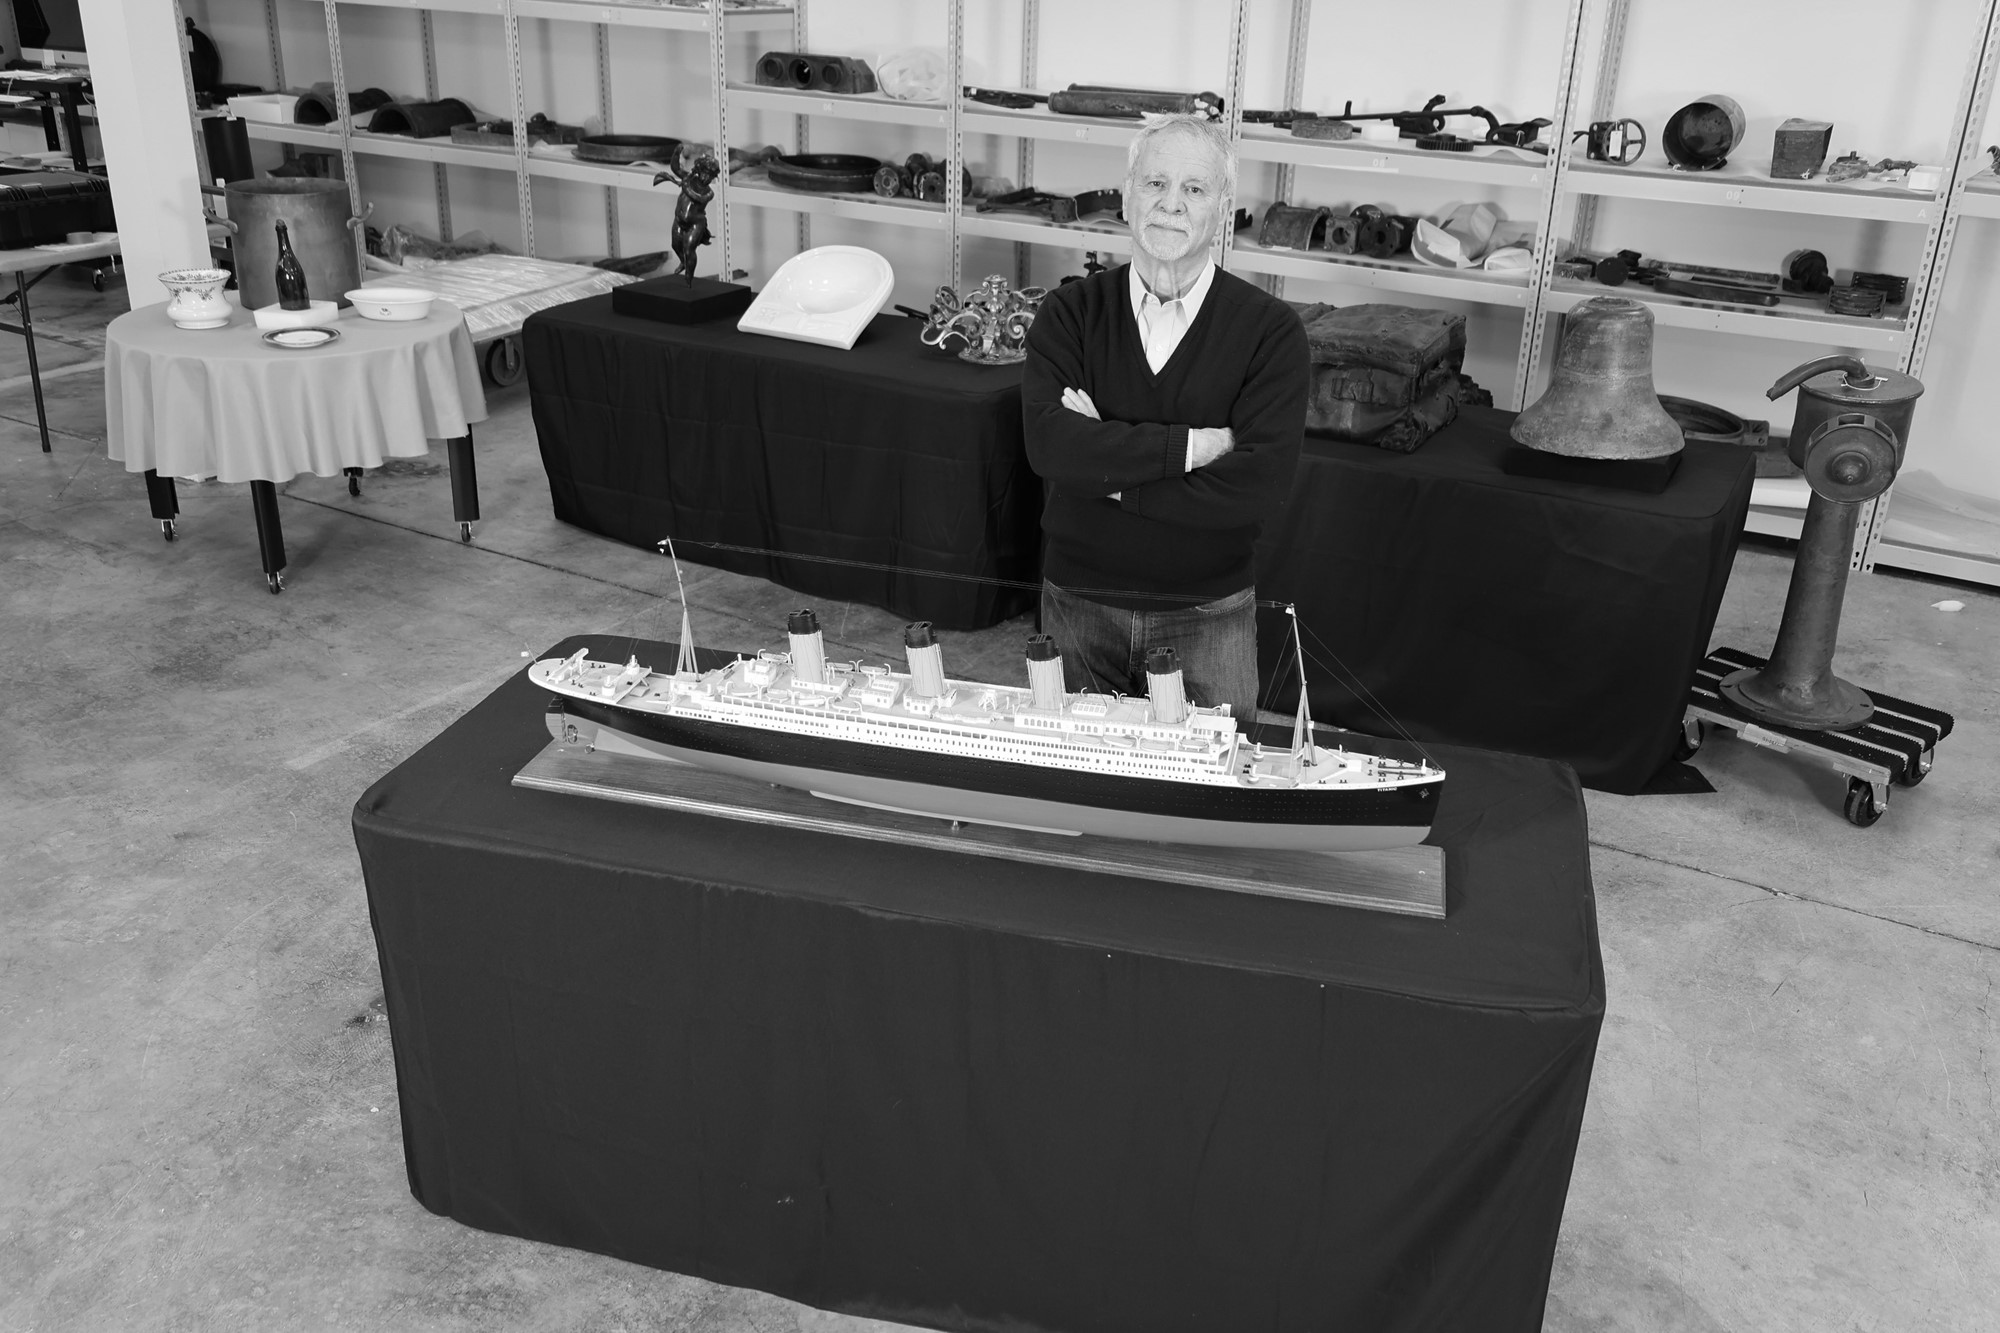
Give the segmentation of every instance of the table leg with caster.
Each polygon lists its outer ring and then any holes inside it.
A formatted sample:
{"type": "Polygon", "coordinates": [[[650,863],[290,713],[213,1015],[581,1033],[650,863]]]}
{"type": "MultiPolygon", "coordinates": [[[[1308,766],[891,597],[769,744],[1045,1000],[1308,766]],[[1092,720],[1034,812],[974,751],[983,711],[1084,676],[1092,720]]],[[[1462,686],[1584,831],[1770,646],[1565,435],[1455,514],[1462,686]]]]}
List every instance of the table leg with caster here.
{"type": "Polygon", "coordinates": [[[260,554],[271,592],[275,595],[283,590],[282,572],[286,564],[286,556],[274,482],[254,479],[250,484],[257,529],[260,554]]]}
{"type": "Polygon", "coordinates": [[[360,493],[360,481],[363,474],[363,469],[358,467],[350,467],[343,469],[347,480],[348,493],[352,497],[357,497],[360,493]]]}
{"type": "Polygon", "coordinates": [[[160,522],[164,541],[175,541],[178,509],[177,491],[172,477],[160,477],[155,469],[147,469],[143,475],[152,516],[160,522]]]}
{"type": "Polygon", "coordinates": [[[469,429],[465,436],[447,442],[454,520],[459,523],[461,542],[471,541],[471,524],[480,518],[472,436],[469,429]]]}

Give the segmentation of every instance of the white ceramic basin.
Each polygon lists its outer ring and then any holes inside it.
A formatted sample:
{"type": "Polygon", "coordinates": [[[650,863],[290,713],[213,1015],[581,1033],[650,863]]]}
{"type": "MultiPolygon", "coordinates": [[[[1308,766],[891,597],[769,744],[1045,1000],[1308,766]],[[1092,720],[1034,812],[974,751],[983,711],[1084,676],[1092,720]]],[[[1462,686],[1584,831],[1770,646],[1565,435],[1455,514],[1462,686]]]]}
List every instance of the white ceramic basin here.
{"type": "Polygon", "coordinates": [[[887,301],[894,287],[894,273],[886,258],[871,250],[853,246],[824,246],[807,251],[784,263],[738,322],[742,330],[850,349],[868,324],[887,301]]]}
{"type": "Polygon", "coordinates": [[[365,286],[344,293],[353,308],[365,318],[386,321],[411,321],[425,318],[437,294],[422,289],[385,286],[365,286]]]}

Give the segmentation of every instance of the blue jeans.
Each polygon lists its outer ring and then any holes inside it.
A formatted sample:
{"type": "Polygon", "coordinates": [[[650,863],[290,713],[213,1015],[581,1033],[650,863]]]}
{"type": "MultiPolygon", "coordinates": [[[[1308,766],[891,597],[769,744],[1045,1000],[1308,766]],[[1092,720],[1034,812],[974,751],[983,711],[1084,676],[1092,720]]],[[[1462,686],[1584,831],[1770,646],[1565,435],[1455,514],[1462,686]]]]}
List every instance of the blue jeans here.
{"type": "Polygon", "coordinates": [[[1250,587],[1208,603],[1136,611],[1095,602],[1045,581],[1042,596],[1042,631],[1053,635],[1062,654],[1066,688],[1073,691],[1088,689],[1142,696],[1146,693],[1146,653],[1153,647],[1175,648],[1189,699],[1202,706],[1231,705],[1231,714],[1244,724],[1254,720],[1258,690],[1255,589],[1250,587]]]}

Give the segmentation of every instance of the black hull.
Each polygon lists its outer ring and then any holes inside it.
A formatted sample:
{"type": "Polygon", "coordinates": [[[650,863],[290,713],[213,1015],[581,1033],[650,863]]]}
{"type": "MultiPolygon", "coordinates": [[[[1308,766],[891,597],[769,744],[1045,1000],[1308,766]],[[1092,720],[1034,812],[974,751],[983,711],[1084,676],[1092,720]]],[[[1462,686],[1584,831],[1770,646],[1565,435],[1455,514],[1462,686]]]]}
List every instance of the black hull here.
{"type": "Polygon", "coordinates": [[[1217,786],[1080,771],[885,746],[643,712],[560,695],[565,712],[615,731],[666,747],[780,769],[839,774],[877,782],[985,793],[1007,799],[1217,825],[1366,827],[1376,829],[1427,830],[1433,820],[1440,781],[1375,790],[1217,786]]]}

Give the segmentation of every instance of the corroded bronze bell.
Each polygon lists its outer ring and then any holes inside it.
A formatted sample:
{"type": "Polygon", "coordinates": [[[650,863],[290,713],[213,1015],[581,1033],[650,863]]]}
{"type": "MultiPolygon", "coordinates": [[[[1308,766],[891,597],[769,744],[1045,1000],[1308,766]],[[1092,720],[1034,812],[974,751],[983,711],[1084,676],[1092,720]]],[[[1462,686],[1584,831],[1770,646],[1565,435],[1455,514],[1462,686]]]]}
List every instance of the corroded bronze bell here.
{"type": "Polygon", "coordinates": [[[1681,429],[1659,404],[1652,377],[1653,314],[1639,301],[1609,296],[1586,299],[1571,310],[1548,391],[1516,418],[1510,432],[1514,441],[1531,448],[1568,457],[1626,460],[1648,459],[1669,456],[1684,447],[1681,429]]]}

